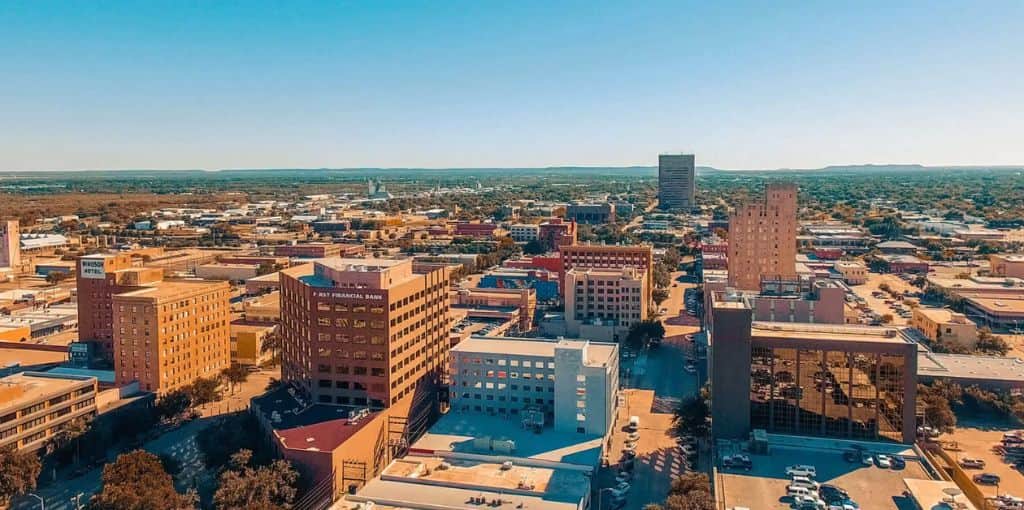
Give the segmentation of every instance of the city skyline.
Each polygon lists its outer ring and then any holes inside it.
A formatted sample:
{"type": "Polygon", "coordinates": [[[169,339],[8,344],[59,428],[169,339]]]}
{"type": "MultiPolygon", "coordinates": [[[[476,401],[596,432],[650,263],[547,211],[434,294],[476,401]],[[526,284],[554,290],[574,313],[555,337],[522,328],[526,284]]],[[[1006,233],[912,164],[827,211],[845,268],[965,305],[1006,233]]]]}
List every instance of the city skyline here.
{"type": "Polygon", "coordinates": [[[1012,50],[1024,42],[1014,26],[1022,7],[1015,3],[933,5],[921,3],[764,7],[742,2],[730,5],[589,3],[492,5],[455,2],[444,8],[413,3],[280,5],[256,2],[242,6],[165,3],[125,6],[4,4],[0,39],[9,73],[0,90],[4,136],[0,144],[0,170],[424,167],[437,168],[655,165],[657,153],[697,152],[703,165],[729,169],[815,168],[833,164],[1022,165],[1024,151],[1013,135],[1022,130],[1022,96],[1012,84],[1024,77],[1012,50]]]}

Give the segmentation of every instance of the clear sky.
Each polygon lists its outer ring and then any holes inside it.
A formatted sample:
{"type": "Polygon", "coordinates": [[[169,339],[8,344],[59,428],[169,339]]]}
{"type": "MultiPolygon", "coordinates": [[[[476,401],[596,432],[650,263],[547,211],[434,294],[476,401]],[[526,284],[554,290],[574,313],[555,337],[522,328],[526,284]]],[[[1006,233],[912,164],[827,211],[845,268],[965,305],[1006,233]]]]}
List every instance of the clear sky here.
{"type": "Polygon", "coordinates": [[[19,1],[0,1],[0,170],[47,169],[341,167],[446,167],[655,164],[659,152],[695,152],[699,164],[724,168],[812,167],[856,163],[1024,164],[1024,2],[759,1],[745,2],[498,0],[398,2],[380,1],[19,1]]]}

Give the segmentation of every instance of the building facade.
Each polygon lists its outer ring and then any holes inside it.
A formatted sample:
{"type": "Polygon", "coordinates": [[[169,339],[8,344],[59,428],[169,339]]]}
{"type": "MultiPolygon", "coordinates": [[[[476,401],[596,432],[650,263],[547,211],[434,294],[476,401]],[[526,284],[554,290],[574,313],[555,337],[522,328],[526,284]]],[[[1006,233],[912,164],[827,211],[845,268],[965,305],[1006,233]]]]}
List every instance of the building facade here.
{"type": "Polygon", "coordinates": [[[695,156],[691,154],[675,154],[671,155],[663,154],[659,156],[659,186],[658,195],[660,208],[686,210],[692,209],[695,205],[695,156]]]}
{"type": "Polygon", "coordinates": [[[422,381],[437,382],[447,360],[449,324],[448,280],[441,268],[414,273],[412,260],[335,258],[281,271],[281,302],[282,378],[300,388],[317,403],[362,406],[372,409],[384,409],[413,394],[422,381]]]}
{"type": "Polygon", "coordinates": [[[163,280],[163,270],[156,268],[152,269],[136,267],[132,256],[128,254],[105,255],[98,254],[81,257],[78,261],[78,270],[76,275],[79,337],[81,342],[92,344],[92,352],[102,362],[110,364],[114,362],[114,332],[113,297],[117,294],[130,291],[163,280]]]}
{"type": "Polygon", "coordinates": [[[91,377],[56,375],[39,372],[21,372],[0,379],[0,448],[12,448],[22,451],[35,451],[46,445],[47,440],[58,434],[68,422],[81,418],[87,419],[96,416],[97,378],[91,377]]]}
{"type": "Polygon", "coordinates": [[[527,242],[539,240],[540,226],[536,224],[514,224],[509,227],[510,237],[517,242],[527,242]]]}
{"type": "Polygon", "coordinates": [[[592,342],[584,340],[557,340],[474,337],[463,341],[452,349],[450,398],[454,412],[487,414],[514,420],[519,419],[538,427],[551,426],[558,431],[605,435],[613,423],[619,381],[618,344],[592,342]]]}
{"type": "Polygon", "coordinates": [[[577,224],[573,221],[566,221],[561,218],[551,218],[539,225],[538,238],[544,247],[548,250],[557,250],[560,246],[576,244],[577,239],[577,224]]]}
{"type": "Polygon", "coordinates": [[[20,267],[21,263],[20,226],[17,220],[0,221],[0,268],[6,267],[15,268],[20,267]]]}
{"type": "Polygon", "coordinates": [[[910,324],[925,335],[930,340],[948,342],[971,349],[975,348],[978,338],[977,325],[968,319],[965,315],[941,308],[919,307],[914,307],[910,324]]]}
{"type": "Polygon", "coordinates": [[[626,267],[611,269],[576,267],[565,272],[565,314],[566,332],[568,336],[580,338],[593,338],[605,341],[615,341],[624,339],[631,326],[648,317],[650,283],[645,272],[641,268],[626,267]]]}
{"type": "Polygon", "coordinates": [[[906,330],[886,327],[826,325],[753,321],[751,310],[743,302],[726,298],[714,301],[709,331],[709,377],[711,382],[713,435],[718,438],[747,439],[752,430],[758,429],[773,433],[912,443],[916,435],[916,406],[917,346],[906,330]]]}
{"type": "Polygon", "coordinates": [[[187,386],[200,377],[207,378],[216,376],[231,364],[230,349],[230,285],[226,282],[216,282],[196,280],[167,280],[113,296],[114,352],[114,365],[117,385],[138,381],[141,390],[163,393],[187,386]]]}
{"type": "Polygon", "coordinates": [[[566,206],[566,218],[578,223],[585,224],[599,224],[614,223],[616,220],[616,215],[615,206],[610,203],[572,203],[566,206]]]}
{"type": "Polygon", "coordinates": [[[729,286],[742,289],[759,290],[762,277],[777,277],[786,278],[795,276],[797,219],[797,185],[786,183],[767,184],[763,200],[738,207],[730,218],[728,248],[729,286]]]}
{"type": "MultiPolygon", "coordinates": [[[[596,268],[619,269],[626,267],[638,268],[647,274],[647,282],[653,281],[653,251],[651,246],[645,245],[622,246],[591,244],[574,244],[563,246],[559,249],[560,262],[561,284],[560,290],[564,293],[566,289],[565,284],[565,272],[577,267],[588,268],[596,268]]],[[[647,295],[648,302],[650,300],[650,288],[647,295]]]]}

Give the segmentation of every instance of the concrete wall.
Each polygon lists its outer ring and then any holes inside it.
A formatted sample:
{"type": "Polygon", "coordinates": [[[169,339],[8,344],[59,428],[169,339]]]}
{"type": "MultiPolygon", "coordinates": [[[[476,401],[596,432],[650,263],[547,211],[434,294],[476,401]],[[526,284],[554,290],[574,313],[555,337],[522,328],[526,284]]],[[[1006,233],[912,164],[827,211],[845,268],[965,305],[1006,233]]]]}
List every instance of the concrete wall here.
{"type": "Polygon", "coordinates": [[[711,361],[710,374],[712,402],[712,421],[715,438],[746,439],[750,431],[750,403],[751,313],[749,309],[739,308],[719,308],[714,310],[715,316],[715,323],[713,335],[709,335],[709,357],[711,361]]]}

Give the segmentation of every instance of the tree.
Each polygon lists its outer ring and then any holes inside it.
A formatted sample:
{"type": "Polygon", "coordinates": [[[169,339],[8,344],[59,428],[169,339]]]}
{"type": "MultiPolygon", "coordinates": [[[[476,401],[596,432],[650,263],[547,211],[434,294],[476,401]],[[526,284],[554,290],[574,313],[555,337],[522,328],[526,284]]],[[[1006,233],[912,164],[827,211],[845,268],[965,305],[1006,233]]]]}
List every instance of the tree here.
{"type": "Polygon", "coordinates": [[[50,438],[48,446],[54,451],[61,451],[73,445],[75,453],[74,459],[75,463],[79,463],[80,453],[80,445],[82,437],[90,430],[90,421],[88,417],[83,416],[71,420],[63,424],[59,431],[50,438]]]}
{"type": "Polygon", "coordinates": [[[637,350],[646,348],[653,342],[659,344],[665,335],[665,330],[660,321],[652,319],[648,319],[632,324],[625,340],[628,345],[637,350]]]}
{"type": "Polygon", "coordinates": [[[46,276],[46,282],[52,285],[55,285],[68,278],[69,275],[63,272],[57,271],[50,271],[46,276]]]}
{"type": "Polygon", "coordinates": [[[993,334],[988,327],[983,327],[978,330],[978,337],[976,347],[979,351],[1005,356],[1010,349],[1009,344],[1002,338],[993,334]]]}
{"type": "Polygon", "coordinates": [[[264,464],[270,462],[274,454],[262,440],[262,434],[258,423],[251,413],[241,413],[225,416],[196,436],[196,443],[204,464],[208,468],[216,470],[228,464],[232,454],[242,449],[250,450],[257,464],[264,464]]]}
{"type": "Polygon", "coordinates": [[[159,458],[151,453],[141,450],[121,454],[113,463],[104,466],[102,477],[102,487],[99,493],[92,498],[91,507],[95,510],[147,510],[157,508],[178,510],[195,508],[196,498],[194,494],[179,494],[174,488],[172,478],[165,470],[159,458]]]}
{"type": "Polygon", "coordinates": [[[244,510],[248,509],[273,510],[289,508],[297,493],[296,485],[299,475],[289,462],[282,460],[277,460],[265,467],[252,467],[252,452],[243,448],[231,456],[229,468],[221,474],[218,488],[214,495],[215,507],[222,510],[244,510]]]}
{"type": "Polygon", "coordinates": [[[668,496],[663,504],[650,503],[643,510],[715,510],[715,506],[708,477],[702,473],[691,472],[684,474],[673,480],[668,496]]]}
{"type": "Polygon", "coordinates": [[[889,324],[893,322],[894,318],[892,314],[887,313],[882,315],[880,319],[882,323],[887,324],[889,324]]]}
{"type": "Polygon", "coordinates": [[[531,255],[537,255],[542,254],[546,252],[545,246],[538,240],[532,240],[523,245],[523,253],[531,255]]]}
{"type": "Polygon", "coordinates": [[[210,378],[197,378],[186,390],[191,399],[194,406],[200,406],[217,401],[221,399],[220,378],[212,377],[210,378]]]}
{"type": "Polygon", "coordinates": [[[707,419],[709,415],[709,408],[705,399],[701,396],[695,395],[682,399],[675,410],[673,418],[673,429],[678,436],[688,435],[701,436],[705,436],[709,430],[707,419]]]}
{"type": "Polygon", "coordinates": [[[659,288],[665,288],[671,286],[671,273],[662,263],[655,266],[653,273],[654,285],[659,288]]]}
{"type": "Polygon", "coordinates": [[[23,452],[2,448],[0,452],[0,498],[0,507],[5,506],[12,497],[25,494],[35,490],[42,465],[39,458],[35,452],[23,452]]]}
{"type": "Polygon", "coordinates": [[[241,384],[247,381],[249,374],[247,368],[239,364],[232,364],[230,367],[226,368],[221,372],[221,376],[228,382],[230,390],[233,393],[237,385],[241,384]]]}
{"type": "Polygon", "coordinates": [[[661,288],[657,288],[652,291],[652,298],[656,305],[660,306],[663,301],[667,300],[670,296],[668,290],[661,288]]]}
{"type": "Polygon", "coordinates": [[[164,419],[169,419],[180,415],[190,408],[193,403],[192,397],[187,389],[178,389],[167,393],[156,402],[156,409],[160,417],[164,419]]]}
{"type": "Polygon", "coordinates": [[[929,385],[919,384],[917,389],[918,393],[918,400],[924,405],[924,421],[926,425],[948,433],[956,426],[957,420],[952,408],[953,403],[962,403],[963,391],[960,386],[954,383],[948,384],[941,381],[936,381],[929,385]]]}

